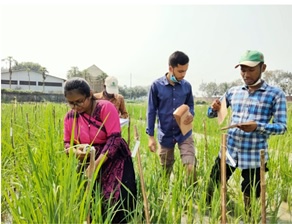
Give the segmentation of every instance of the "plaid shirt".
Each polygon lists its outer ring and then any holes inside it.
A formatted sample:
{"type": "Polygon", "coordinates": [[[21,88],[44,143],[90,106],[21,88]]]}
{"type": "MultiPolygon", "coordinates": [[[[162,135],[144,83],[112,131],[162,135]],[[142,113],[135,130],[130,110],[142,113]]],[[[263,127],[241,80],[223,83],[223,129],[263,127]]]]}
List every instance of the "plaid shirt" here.
{"type": "MultiPolygon", "coordinates": [[[[227,107],[232,107],[232,113],[231,124],[233,124],[250,121],[254,121],[258,124],[256,130],[252,132],[245,132],[237,128],[232,128],[228,130],[227,147],[228,152],[237,164],[238,167],[242,169],[255,168],[260,167],[260,150],[265,150],[265,160],[268,161],[268,146],[267,141],[270,135],[284,134],[286,130],[287,114],[286,98],[284,92],[278,88],[271,86],[264,82],[260,88],[253,93],[249,93],[247,86],[234,87],[227,91],[225,95],[227,107]]],[[[217,117],[217,112],[213,111],[209,106],[208,113],[208,117],[212,118],[217,117]]],[[[231,164],[227,158],[227,162],[230,166],[231,164]]],[[[222,100],[225,97],[221,97],[222,100]]]]}

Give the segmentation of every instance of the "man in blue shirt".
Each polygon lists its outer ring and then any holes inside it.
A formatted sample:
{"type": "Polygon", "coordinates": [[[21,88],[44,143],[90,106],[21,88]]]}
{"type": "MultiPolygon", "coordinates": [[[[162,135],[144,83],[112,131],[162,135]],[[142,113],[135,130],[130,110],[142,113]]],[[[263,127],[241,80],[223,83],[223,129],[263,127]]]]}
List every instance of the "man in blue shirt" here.
{"type": "MultiPolygon", "coordinates": [[[[220,100],[216,99],[211,105],[208,110],[208,117],[211,118],[217,117],[217,112],[221,109],[221,100],[226,100],[226,106],[231,108],[232,112],[231,119],[231,125],[235,124],[239,124],[237,127],[228,129],[227,146],[227,152],[233,160],[226,159],[226,179],[228,180],[237,167],[242,170],[241,175],[243,179],[241,186],[244,196],[245,208],[250,215],[250,204],[251,188],[255,187],[256,197],[260,197],[260,151],[264,150],[266,163],[268,159],[268,146],[267,141],[270,135],[284,134],[286,130],[287,114],[286,98],[284,92],[279,88],[268,85],[265,81],[261,79],[261,74],[265,71],[266,67],[263,54],[257,51],[247,51],[242,55],[239,64],[234,67],[236,68],[240,65],[241,75],[245,85],[230,88],[220,100]],[[239,125],[246,122],[248,122],[248,125],[239,125]]],[[[220,152],[211,171],[208,193],[209,197],[207,199],[210,203],[215,183],[216,185],[220,180],[220,152]]],[[[268,170],[265,162],[265,168],[267,172],[268,170]]]]}
{"type": "Polygon", "coordinates": [[[192,123],[194,114],[194,103],[191,84],[184,79],[189,65],[189,57],[184,53],[176,50],[169,58],[169,71],[163,76],[154,81],[151,86],[148,99],[147,120],[147,128],[146,132],[149,136],[148,146],[152,152],[157,152],[157,144],[154,135],[155,122],[157,116],[158,140],[160,145],[159,149],[159,153],[161,165],[165,168],[168,175],[171,173],[175,159],[174,158],[174,149],[177,142],[179,147],[182,162],[186,167],[188,177],[191,177],[191,181],[196,181],[196,162],[194,142],[192,135],[192,130],[183,135],[173,115],[173,113],[177,108],[183,104],[189,105],[190,114],[186,118],[184,122],[186,124],[192,123]]]}

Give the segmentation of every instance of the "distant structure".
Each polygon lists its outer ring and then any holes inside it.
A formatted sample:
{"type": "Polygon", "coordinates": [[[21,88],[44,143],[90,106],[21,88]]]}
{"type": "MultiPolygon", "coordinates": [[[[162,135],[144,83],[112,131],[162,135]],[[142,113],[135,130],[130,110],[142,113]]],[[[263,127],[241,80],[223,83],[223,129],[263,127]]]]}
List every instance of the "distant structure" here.
{"type": "MultiPolygon", "coordinates": [[[[43,76],[42,73],[31,70],[32,71],[22,70],[14,70],[12,74],[11,81],[11,89],[13,90],[36,91],[46,93],[50,93],[63,94],[63,89],[64,83],[66,79],[61,78],[47,74],[45,80],[43,80],[43,76]]],[[[9,84],[10,80],[9,75],[9,71],[5,69],[1,69],[1,89],[10,89],[10,85],[9,84]]]]}
{"type": "MultiPolygon", "coordinates": [[[[33,70],[28,71],[24,69],[22,70],[13,70],[11,80],[11,90],[36,91],[46,93],[50,93],[63,94],[64,90],[63,90],[65,79],[54,76],[47,74],[44,81],[42,74],[33,70]]],[[[88,81],[91,87],[94,92],[100,92],[103,90],[104,80],[106,73],[99,68],[95,64],[86,69],[86,74],[84,78],[88,81]]],[[[3,69],[2,67],[1,72],[1,89],[10,89],[9,80],[9,73],[8,69],[3,69]]]]}
{"type": "Polygon", "coordinates": [[[105,75],[105,72],[103,71],[95,65],[93,65],[85,69],[89,75],[85,78],[89,83],[91,87],[94,92],[101,92],[103,90],[104,80],[99,78],[102,77],[105,75]]]}

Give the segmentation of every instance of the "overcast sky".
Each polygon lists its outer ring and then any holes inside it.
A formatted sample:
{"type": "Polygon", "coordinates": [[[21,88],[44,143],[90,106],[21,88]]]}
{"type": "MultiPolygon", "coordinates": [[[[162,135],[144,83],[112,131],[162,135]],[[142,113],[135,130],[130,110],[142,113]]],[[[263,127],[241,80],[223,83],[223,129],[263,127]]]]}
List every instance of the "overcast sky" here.
{"type": "Polygon", "coordinates": [[[65,78],[67,72],[72,66],[76,66],[81,70],[85,69],[94,64],[109,75],[113,75],[117,77],[121,86],[145,86],[164,74],[168,71],[168,56],[176,50],[184,51],[190,58],[189,68],[186,78],[193,86],[193,90],[196,95],[201,82],[230,82],[240,78],[238,69],[233,69],[243,51],[250,49],[257,50],[264,52],[268,70],[280,69],[292,72],[292,5],[234,5],[222,4],[218,5],[186,4],[181,5],[177,4],[126,4],[122,5],[112,4],[82,4],[72,0],[76,4],[32,4],[3,4],[0,9],[1,41],[1,59],[10,56],[20,62],[34,62],[46,67],[50,75],[65,78]]]}

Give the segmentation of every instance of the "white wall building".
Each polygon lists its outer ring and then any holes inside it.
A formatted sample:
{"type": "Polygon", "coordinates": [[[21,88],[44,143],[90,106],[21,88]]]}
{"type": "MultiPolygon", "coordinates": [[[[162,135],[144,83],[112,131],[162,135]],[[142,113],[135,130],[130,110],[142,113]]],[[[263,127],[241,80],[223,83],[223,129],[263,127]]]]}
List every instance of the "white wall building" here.
{"type": "MultiPolygon", "coordinates": [[[[67,80],[62,78],[57,77],[47,74],[43,84],[43,77],[41,73],[33,71],[19,70],[18,71],[14,71],[12,72],[11,83],[11,89],[15,90],[34,91],[42,92],[47,93],[64,93],[64,82],[67,80]]],[[[9,75],[10,75],[8,70],[1,70],[1,89],[10,89],[9,81],[10,81],[9,75]]]]}

